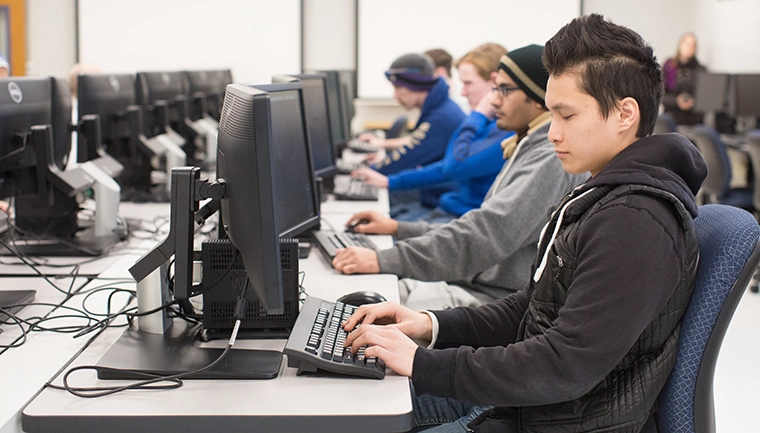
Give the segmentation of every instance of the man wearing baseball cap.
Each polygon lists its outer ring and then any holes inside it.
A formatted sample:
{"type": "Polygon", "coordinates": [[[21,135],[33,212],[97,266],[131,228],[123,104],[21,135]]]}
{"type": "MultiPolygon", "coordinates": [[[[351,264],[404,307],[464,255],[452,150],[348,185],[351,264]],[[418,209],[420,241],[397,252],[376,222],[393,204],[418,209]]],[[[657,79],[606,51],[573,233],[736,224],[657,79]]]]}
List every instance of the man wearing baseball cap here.
{"type": "MultiPolygon", "coordinates": [[[[394,87],[394,97],[401,106],[409,110],[420,109],[420,116],[414,129],[410,135],[396,139],[380,140],[372,137],[371,143],[385,148],[387,152],[385,157],[371,166],[375,171],[387,176],[403,170],[417,168],[439,160],[443,157],[449,140],[466,116],[459,106],[449,98],[449,87],[443,78],[434,76],[435,66],[433,61],[427,54],[410,53],[397,58],[384,74],[394,87]]],[[[419,195],[402,194],[392,199],[392,205],[419,199],[432,208],[437,205],[438,196],[445,191],[441,189],[421,191],[419,195]]]]}
{"type": "Polygon", "coordinates": [[[348,223],[366,219],[368,223],[355,226],[357,232],[395,235],[399,241],[393,248],[380,251],[351,247],[340,251],[333,260],[333,267],[344,273],[390,273],[400,277],[399,286],[402,303],[413,309],[442,309],[464,305],[473,306],[501,298],[522,289],[529,281],[531,264],[537,252],[537,241],[549,210],[567,192],[587,178],[587,174],[575,175],[565,172],[547,137],[551,119],[544,100],[548,75],[541,62],[543,46],[530,45],[509,52],[501,58],[492,102],[499,128],[517,133],[503,142],[505,164],[486,195],[482,206],[446,224],[431,224],[424,222],[399,222],[375,212],[361,212],[352,216],[348,223]]]}

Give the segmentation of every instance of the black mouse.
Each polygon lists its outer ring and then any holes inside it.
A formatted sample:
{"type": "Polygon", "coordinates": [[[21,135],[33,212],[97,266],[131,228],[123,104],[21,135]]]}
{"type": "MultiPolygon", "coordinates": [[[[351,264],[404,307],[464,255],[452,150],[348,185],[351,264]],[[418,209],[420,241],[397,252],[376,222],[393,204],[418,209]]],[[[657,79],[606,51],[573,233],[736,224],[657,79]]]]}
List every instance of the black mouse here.
{"type": "Polygon", "coordinates": [[[385,297],[378,293],[373,291],[365,290],[367,291],[359,291],[347,294],[339,298],[338,301],[347,304],[356,306],[360,306],[364,304],[378,303],[386,301],[385,297]]]}
{"type": "Polygon", "coordinates": [[[358,225],[363,224],[368,224],[370,220],[361,219],[356,221],[355,221],[350,224],[345,228],[345,232],[352,233],[356,232],[355,231],[355,227],[358,225]]]}

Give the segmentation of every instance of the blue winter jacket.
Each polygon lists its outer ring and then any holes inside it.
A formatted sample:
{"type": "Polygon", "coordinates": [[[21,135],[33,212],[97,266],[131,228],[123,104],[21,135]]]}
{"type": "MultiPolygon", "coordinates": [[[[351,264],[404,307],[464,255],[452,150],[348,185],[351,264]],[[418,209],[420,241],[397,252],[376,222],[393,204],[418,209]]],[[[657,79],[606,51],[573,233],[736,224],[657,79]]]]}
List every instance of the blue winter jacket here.
{"type": "Polygon", "coordinates": [[[488,190],[504,164],[500,143],[514,133],[510,131],[504,131],[497,128],[495,119],[491,121],[481,113],[473,111],[460,125],[449,141],[445,154],[441,160],[417,169],[410,169],[388,176],[390,191],[414,189],[450,181],[458,182],[458,190],[444,193],[440,197],[438,206],[443,210],[453,215],[460,216],[472,209],[479,208],[488,190]]]}
{"type": "Polygon", "coordinates": [[[384,159],[371,167],[377,171],[387,176],[405,170],[424,166],[441,159],[446,151],[447,144],[452,135],[464,119],[465,115],[457,104],[449,98],[449,87],[443,79],[439,78],[431,89],[422,106],[419,119],[412,134],[411,144],[389,151],[384,159]]]}

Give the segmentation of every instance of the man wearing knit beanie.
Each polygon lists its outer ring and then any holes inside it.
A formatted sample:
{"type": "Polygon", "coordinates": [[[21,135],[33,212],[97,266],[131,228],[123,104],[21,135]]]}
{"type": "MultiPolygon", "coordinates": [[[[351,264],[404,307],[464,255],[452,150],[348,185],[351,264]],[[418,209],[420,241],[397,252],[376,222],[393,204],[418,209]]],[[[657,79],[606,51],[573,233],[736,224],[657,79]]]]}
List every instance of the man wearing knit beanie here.
{"type": "Polygon", "coordinates": [[[379,252],[352,247],[340,252],[333,261],[334,268],[344,273],[390,273],[400,277],[399,286],[402,303],[414,309],[441,309],[463,305],[474,306],[503,297],[522,289],[529,282],[531,265],[537,252],[537,242],[549,208],[567,192],[587,178],[587,174],[573,175],[564,171],[547,137],[551,116],[544,104],[548,75],[541,62],[543,48],[537,44],[513,50],[501,58],[492,102],[498,128],[516,132],[502,144],[508,148],[507,160],[487,193],[481,206],[446,224],[396,221],[378,213],[363,212],[353,215],[349,223],[361,220],[369,222],[355,226],[357,232],[395,235],[399,241],[394,247],[379,252]]]}
{"type": "MultiPolygon", "coordinates": [[[[435,67],[432,59],[425,54],[411,53],[398,57],[384,74],[394,87],[394,97],[402,107],[408,110],[419,109],[420,115],[413,132],[409,135],[399,138],[384,140],[379,140],[371,136],[363,136],[359,138],[369,138],[372,144],[384,147],[387,151],[386,157],[371,166],[372,169],[386,176],[405,170],[425,166],[439,160],[444,156],[449,140],[465,117],[460,107],[449,98],[449,88],[444,79],[434,76],[435,67]]],[[[420,201],[427,207],[434,208],[438,203],[439,196],[448,190],[443,188],[432,188],[418,191],[404,191],[391,193],[391,206],[399,206],[407,203],[420,201]]],[[[361,172],[354,175],[361,176],[361,172]]]]}

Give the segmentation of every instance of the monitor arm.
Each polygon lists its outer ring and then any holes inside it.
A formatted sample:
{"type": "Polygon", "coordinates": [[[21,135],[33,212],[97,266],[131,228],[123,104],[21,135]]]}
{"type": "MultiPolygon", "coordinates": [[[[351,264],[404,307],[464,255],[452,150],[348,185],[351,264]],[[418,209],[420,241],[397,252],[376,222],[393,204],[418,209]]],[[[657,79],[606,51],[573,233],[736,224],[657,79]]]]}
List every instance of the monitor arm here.
{"type": "Polygon", "coordinates": [[[215,182],[200,178],[200,167],[175,167],[171,173],[171,204],[169,233],[165,239],[152,250],[139,259],[129,270],[134,279],[138,282],[142,281],[156,269],[170,260],[173,254],[175,260],[174,285],[174,297],[179,300],[180,307],[187,313],[193,313],[193,308],[189,301],[192,290],[192,268],[193,254],[194,218],[199,206],[199,201],[210,198],[217,201],[225,196],[225,182],[221,179],[215,182]]]}

